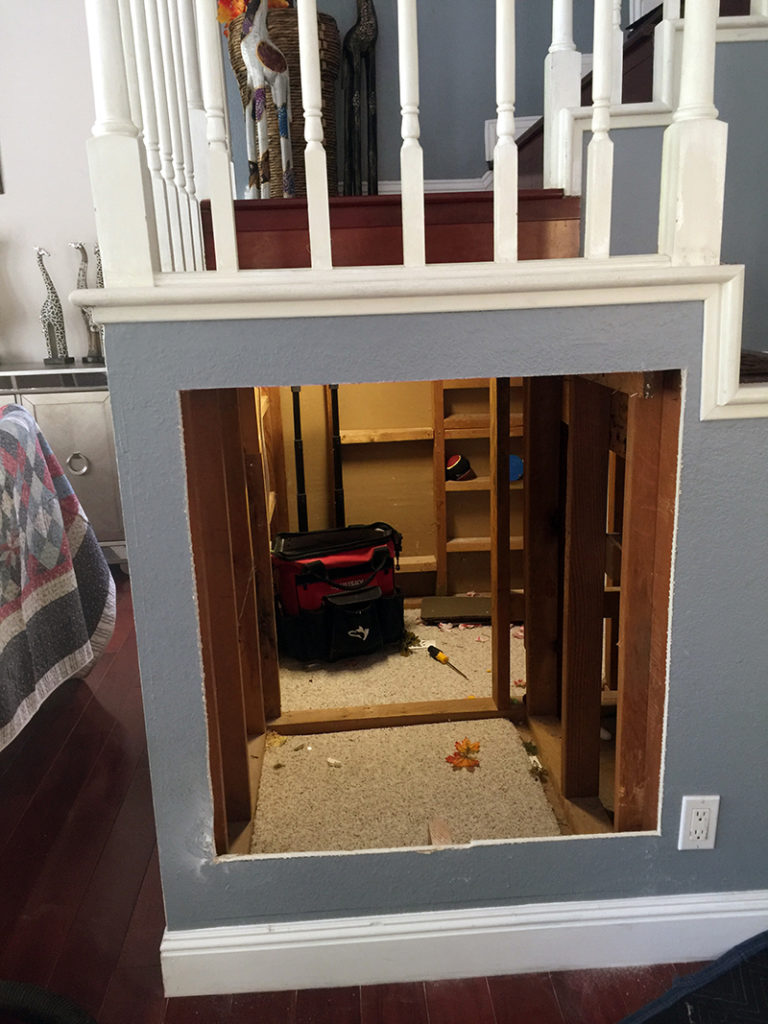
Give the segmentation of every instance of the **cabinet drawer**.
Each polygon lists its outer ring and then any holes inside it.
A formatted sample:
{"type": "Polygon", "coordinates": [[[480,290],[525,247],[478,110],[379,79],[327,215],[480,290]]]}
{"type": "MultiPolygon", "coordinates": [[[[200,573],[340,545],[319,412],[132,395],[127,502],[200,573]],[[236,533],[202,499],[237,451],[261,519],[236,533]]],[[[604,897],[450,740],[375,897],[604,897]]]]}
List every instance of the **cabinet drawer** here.
{"type": "Polygon", "coordinates": [[[122,542],[124,538],[110,403],[108,391],[25,394],[20,401],[33,415],[70,481],[101,543],[122,542]]]}

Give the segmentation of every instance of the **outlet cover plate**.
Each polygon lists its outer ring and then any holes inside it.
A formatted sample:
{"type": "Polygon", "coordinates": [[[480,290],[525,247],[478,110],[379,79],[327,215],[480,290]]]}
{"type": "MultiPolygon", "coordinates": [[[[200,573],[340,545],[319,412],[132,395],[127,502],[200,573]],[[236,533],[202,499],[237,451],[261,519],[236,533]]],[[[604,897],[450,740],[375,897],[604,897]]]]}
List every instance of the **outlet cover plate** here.
{"type": "Polygon", "coordinates": [[[682,802],[678,842],[678,850],[714,849],[720,798],[718,794],[707,796],[683,796],[682,802]]]}

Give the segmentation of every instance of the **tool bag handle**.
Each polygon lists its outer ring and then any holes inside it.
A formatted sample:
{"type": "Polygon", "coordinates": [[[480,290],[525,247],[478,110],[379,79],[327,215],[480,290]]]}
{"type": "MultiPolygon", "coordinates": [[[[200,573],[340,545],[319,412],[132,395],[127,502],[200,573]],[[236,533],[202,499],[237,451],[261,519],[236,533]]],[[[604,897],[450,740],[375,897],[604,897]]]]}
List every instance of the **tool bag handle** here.
{"type": "Polygon", "coordinates": [[[362,590],[369,586],[379,572],[385,568],[390,556],[388,547],[384,546],[375,548],[371,560],[372,570],[369,576],[364,580],[350,584],[335,580],[330,577],[324,563],[320,560],[305,564],[303,568],[303,574],[307,573],[319,580],[337,589],[352,592],[362,590]]]}

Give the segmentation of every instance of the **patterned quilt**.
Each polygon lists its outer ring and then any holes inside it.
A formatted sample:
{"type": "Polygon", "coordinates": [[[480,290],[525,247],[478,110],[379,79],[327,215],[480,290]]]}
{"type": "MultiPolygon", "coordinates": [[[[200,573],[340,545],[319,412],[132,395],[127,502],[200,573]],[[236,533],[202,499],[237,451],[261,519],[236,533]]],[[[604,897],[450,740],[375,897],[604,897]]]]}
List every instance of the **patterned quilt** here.
{"type": "Polygon", "coordinates": [[[111,638],[115,619],[115,588],[109,567],[76,495],[31,415],[19,405],[8,405],[0,409],[0,751],[11,742],[56,687],[68,678],[86,675],[111,638]]]}

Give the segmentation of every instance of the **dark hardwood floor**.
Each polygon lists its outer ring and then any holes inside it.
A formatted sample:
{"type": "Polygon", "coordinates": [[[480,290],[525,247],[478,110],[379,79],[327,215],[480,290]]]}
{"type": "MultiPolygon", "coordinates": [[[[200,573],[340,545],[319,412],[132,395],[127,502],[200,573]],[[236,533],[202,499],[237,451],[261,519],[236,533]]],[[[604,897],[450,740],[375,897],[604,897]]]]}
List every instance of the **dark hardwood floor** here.
{"type": "Polygon", "coordinates": [[[172,999],[163,997],[158,953],[164,922],[155,845],[130,590],[125,578],[118,585],[118,625],[109,648],[86,681],[70,681],[59,688],[0,759],[0,979],[32,982],[71,998],[103,1024],[225,1024],[250,1021],[265,1024],[541,1024],[614,1024],[667,989],[674,977],[700,966],[691,964],[616,970],[598,970],[336,989],[172,999]]]}

